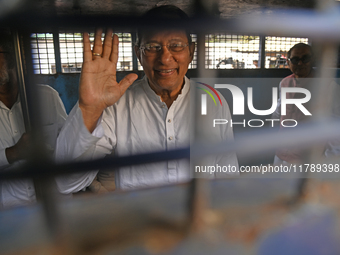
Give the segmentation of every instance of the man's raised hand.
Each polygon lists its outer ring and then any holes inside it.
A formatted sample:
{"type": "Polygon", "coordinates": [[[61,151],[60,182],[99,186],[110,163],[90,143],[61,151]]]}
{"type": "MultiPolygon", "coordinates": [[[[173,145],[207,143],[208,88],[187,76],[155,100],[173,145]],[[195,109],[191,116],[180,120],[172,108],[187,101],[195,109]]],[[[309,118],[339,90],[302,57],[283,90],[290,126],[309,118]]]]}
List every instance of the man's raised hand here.
{"type": "Polygon", "coordinates": [[[105,108],[106,108],[116,103],[125,92],[128,87],[139,77],[135,74],[126,75],[118,84],[116,78],[116,70],[118,59],[118,44],[119,40],[117,35],[112,36],[112,31],[110,28],[106,33],[104,42],[101,41],[102,29],[97,29],[95,35],[95,40],[92,52],[88,33],[84,33],[83,39],[84,51],[84,60],[81,75],[79,89],[79,106],[82,112],[84,123],[91,133],[95,128],[98,120],[105,108]]]}

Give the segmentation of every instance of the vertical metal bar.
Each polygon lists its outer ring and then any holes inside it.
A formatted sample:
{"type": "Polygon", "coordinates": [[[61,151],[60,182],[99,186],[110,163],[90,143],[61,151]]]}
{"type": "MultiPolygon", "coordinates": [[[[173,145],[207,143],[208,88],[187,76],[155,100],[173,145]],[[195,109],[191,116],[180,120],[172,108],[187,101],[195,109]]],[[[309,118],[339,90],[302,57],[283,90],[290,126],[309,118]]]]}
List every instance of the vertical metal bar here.
{"type": "Polygon", "coordinates": [[[57,30],[56,29],[53,33],[53,41],[55,54],[56,68],[56,73],[61,73],[61,61],[60,52],[59,35],[59,31],[57,30]]]}
{"type": "MultiPolygon", "coordinates": [[[[190,183],[188,194],[189,198],[188,208],[189,212],[189,222],[191,231],[195,232],[199,232],[203,230],[205,226],[205,214],[209,205],[209,184],[206,179],[201,176],[194,175],[190,183]]],[[[207,69],[206,71],[205,66],[205,35],[204,31],[199,31],[197,35],[197,61],[198,77],[204,78],[208,77],[207,69]]],[[[197,110],[197,101],[191,103],[192,111],[191,109],[192,119],[192,123],[191,132],[193,132],[194,142],[196,139],[199,135],[199,130],[195,129],[200,125],[196,124],[199,123],[197,110]]],[[[193,160],[190,165],[200,165],[197,160],[193,160]]],[[[191,96],[191,101],[192,100],[196,100],[196,96],[191,96]]],[[[213,75],[217,72],[212,71],[213,75]]],[[[191,92],[191,95],[196,94],[191,92]]]]}
{"type": "Polygon", "coordinates": [[[133,71],[138,71],[138,61],[137,57],[134,53],[134,47],[137,37],[136,33],[134,32],[131,33],[132,45],[132,50],[133,54],[132,55],[133,67],[133,71]]]}
{"type": "Polygon", "coordinates": [[[262,69],[266,68],[265,67],[265,58],[266,60],[265,51],[265,37],[264,35],[260,35],[260,44],[259,49],[260,47],[259,54],[260,62],[259,60],[260,65],[259,68],[262,69]]]}
{"type": "Polygon", "coordinates": [[[205,65],[205,34],[201,31],[199,31],[197,35],[197,64],[198,76],[200,77],[204,77],[206,72],[205,65]]]}
{"type": "MultiPolygon", "coordinates": [[[[30,159],[30,167],[37,169],[41,171],[46,171],[46,167],[48,167],[48,158],[44,150],[44,145],[39,134],[41,129],[40,120],[39,109],[41,109],[38,102],[39,97],[34,89],[36,84],[34,74],[30,41],[30,33],[25,33],[23,36],[23,51],[26,62],[26,84],[30,85],[27,89],[27,102],[32,116],[31,120],[33,140],[34,143],[32,148],[33,152],[30,159]]],[[[58,249],[66,249],[68,248],[65,232],[62,217],[57,201],[57,191],[55,185],[54,177],[51,176],[46,178],[34,178],[33,181],[37,199],[42,205],[44,215],[46,222],[47,229],[53,242],[58,249]]]]}
{"type": "Polygon", "coordinates": [[[20,44],[19,35],[17,31],[13,31],[13,39],[15,56],[16,60],[17,80],[19,88],[19,93],[21,104],[24,122],[26,132],[32,131],[31,130],[31,125],[28,106],[27,100],[25,83],[23,67],[21,59],[22,59],[21,49],[20,44]]]}
{"type": "MultiPolygon", "coordinates": [[[[321,81],[326,79],[335,77],[335,69],[329,67],[335,66],[333,55],[337,53],[337,46],[335,42],[317,41],[313,46],[318,49],[319,55],[315,58],[319,59],[319,65],[315,77],[321,78],[321,81]]],[[[327,87],[327,84],[320,84],[314,79],[310,87],[311,94],[315,96],[313,101],[311,105],[311,110],[313,114],[314,119],[318,121],[322,121],[322,118],[330,116],[332,107],[333,100],[329,100],[330,96],[329,91],[325,86],[327,87]]],[[[305,157],[305,163],[319,163],[319,160],[323,158],[324,145],[315,144],[310,148],[305,157]]],[[[305,190],[308,184],[309,180],[307,176],[310,176],[310,172],[305,175],[306,177],[301,179],[298,185],[298,188],[296,198],[299,199],[303,196],[305,190]]],[[[329,10],[334,7],[334,2],[330,0],[317,0],[316,3],[317,9],[320,11],[325,11],[329,10]]]]}

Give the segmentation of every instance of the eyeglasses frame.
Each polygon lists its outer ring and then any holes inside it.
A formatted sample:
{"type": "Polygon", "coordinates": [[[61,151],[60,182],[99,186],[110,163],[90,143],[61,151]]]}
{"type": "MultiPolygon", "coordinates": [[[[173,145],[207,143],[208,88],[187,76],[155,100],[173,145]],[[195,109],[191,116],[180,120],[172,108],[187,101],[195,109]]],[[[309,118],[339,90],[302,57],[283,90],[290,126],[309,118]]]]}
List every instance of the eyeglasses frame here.
{"type": "Polygon", "coordinates": [[[303,56],[301,57],[303,58],[296,57],[298,56],[291,58],[288,58],[288,59],[292,64],[297,65],[301,60],[303,64],[309,63],[312,59],[313,55],[307,54],[303,56]],[[296,64],[292,62],[292,58],[293,60],[295,58],[299,60],[296,62],[296,64]],[[309,60],[305,62],[305,60],[302,60],[307,57],[309,56],[310,59],[309,60]]]}
{"type": "MultiPolygon", "coordinates": [[[[160,50],[161,52],[162,47],[162,46],[166,46],[168,50],[172,55],[174,52],[169,49],[169,45],[171,45],[171,43],[163,45],[159,44],[160,47],[161,45],[161,48],[154,53],[150,53],[153,54],[159,54],[160,50]]],[[[145,49],[146,49],[145,45],[149,44],[148,42],[147,44],[141,45],[139,48],[142,52],[144,55],[144,56],[148,56],[145,53],[145,49]]],[[[176,53],[182,52],[184,49],[184,48],[189,46],[191,44],[187,43],[182,46],[184,47],[183,50],[179,51],[180,52],[175,52],[175,56],[176,54],[176,53]]]]}

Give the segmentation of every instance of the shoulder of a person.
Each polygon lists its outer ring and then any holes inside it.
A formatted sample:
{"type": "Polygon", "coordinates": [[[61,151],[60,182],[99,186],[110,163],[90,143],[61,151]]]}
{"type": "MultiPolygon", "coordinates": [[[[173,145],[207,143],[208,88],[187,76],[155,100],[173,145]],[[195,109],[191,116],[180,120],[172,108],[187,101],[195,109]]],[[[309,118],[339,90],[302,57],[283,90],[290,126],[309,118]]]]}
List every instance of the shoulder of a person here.
{"type": "Polygon", "coordinates": [[[293,74],[290,75],[285,77],[281,80],[281,82],[290,80],[295,78],[295,75],[293,74]]]}
{"type": "Polygon", "coordinates": [[[290,87],[294,86],[293,83],[295,76],[296,75],[292,74],[282,79],[280,83],[280,87],[290,87]]]}
{"type": "Polygon", "coordinates": [[[50,94],[54,94],[59,96],[59,94],[55,89],[48,85],[42,84],[37,84],[37,91],[38,89],[39,93],[50,94]]]}

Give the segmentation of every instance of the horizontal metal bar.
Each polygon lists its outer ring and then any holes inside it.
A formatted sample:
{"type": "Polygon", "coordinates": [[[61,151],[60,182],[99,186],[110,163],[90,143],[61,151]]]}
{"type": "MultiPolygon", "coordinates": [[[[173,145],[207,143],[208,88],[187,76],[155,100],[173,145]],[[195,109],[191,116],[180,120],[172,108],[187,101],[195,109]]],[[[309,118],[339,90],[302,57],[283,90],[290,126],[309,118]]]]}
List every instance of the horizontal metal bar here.
{"type": "Polygon", "coordinates": [[[310,10],[280,10],[267,12],[264,8],[262,13],[257,12],[255,15],[247,15],[232,19],[221,19],[214,17],[193,17],[185,24],[181,21],[178,22],[174,21],[162,20],[156,23],[153,21],[143,19],[133,14],[129,16],[114,16],[110,15],[92,16],[79,15],[69,16],[52,16],[44,17],[27,14],[13,15],[0,21],[3,25],[7,25],[22,30],[38,32],[50,30],[54,27],[62,28],[66,31],[73,31],[74,29],[85,30],[97,27],[112,27],[116,29],[136,29],[138,23],[138,27],[155,28],[159,27],[163,28],[169,26],[182,28],[186,27],[189,30],[202,32],[207,31],[210,33],[218,31],[232,31],[237,33],[258,34],[269,34],[275,36],[288,36],[309,37],[313,39],[332,40],[340,41],[340,11],[337,7],[321,12],[310,10]]]}
{"type": "Polygon", "coordinates": [[[57,164],[53,164],[50,162],[35,162],[22,168],[12,169],[9,171],[4,170],[0,171],[0,179],[10,179],[47,176],[88,171],[107,167],[111,167],[113,171],[118,167],[156,162],[186,158],[195,159],[207,156],[235,152],[243,156],[251,157],[255,152],[258,157],[260,151],[264,154],[279,148],[294,146],[294,148],[307,148],[313,145],[334,139],[334,138],[339,137],[340,121],[331,121],[328,119],[313,123],[301,124],[301,128],[295,128],[291,130],[279,132],[271,130],[265,129],[261,131],[251,132],[240,137],[236,141],[230,142],[224,142],[217,144],[195,144],[190,147],[177,150],[149,153],[129,156],[106,158],[88,161],[57,164]]]}
{"type": "Polygon", "coordinates": [[[118,167],[142,164],[146,164],[156,162],[186,158],[190,158],[190,148],[177,149],[179,150],[157,152],[151,153],[141,154],[129,156],[117,157],[107,157],[100,159],[87,161],[77,162],[73,162],[58,164],[54,164],[50,162],[33,162],[29,165],[24,166],[19,168],[12,168],[9,170],[4,170],[0,171],[0,179],[26,178],[31,177],[40,177],[54,175],[58,175],[68,173],[72,173],[81,172],[98,169],[106,167],[110,167],[114,169],[118,167]]]}
{"type": "Polygon", "coordinates": [[[324,11],[304,10],[279,10],[267,12],[264,9],[262,13],[242,15],[237,18],[236,24],[236,29],[245,33],[254,33],[281,36],[308,37],[317,40],[327,41],[331,40],[336,41],[340,40],[340,8],[333,8],[324,11]]]}

